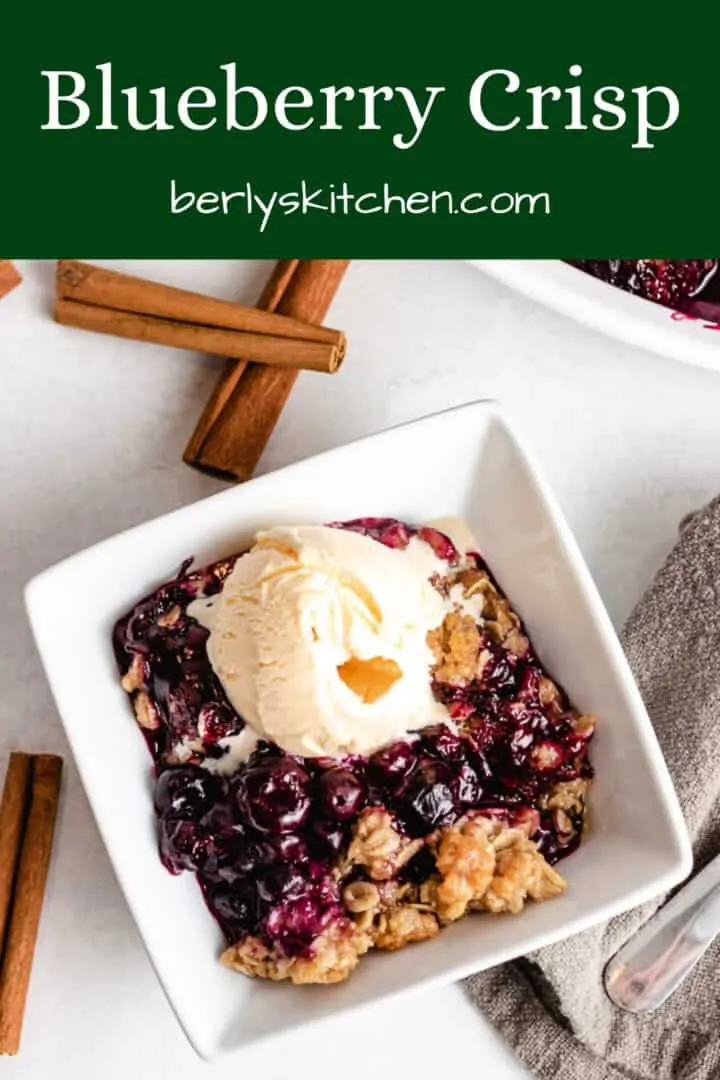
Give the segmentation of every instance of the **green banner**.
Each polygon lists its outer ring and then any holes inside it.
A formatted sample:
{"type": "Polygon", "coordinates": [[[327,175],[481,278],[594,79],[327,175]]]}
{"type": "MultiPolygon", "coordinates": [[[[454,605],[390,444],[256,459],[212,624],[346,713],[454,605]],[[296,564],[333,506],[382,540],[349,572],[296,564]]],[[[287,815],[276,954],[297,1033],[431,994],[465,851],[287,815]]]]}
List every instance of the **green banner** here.
{"type": "Polygon", "coordinates": [[[194,7],[129,1],[121,6],[19,4],[3,15],[0,76],[3,166],[0,172],[0,251],[16,257],[94,256],[275,257],[281,256],[426,257],[708,257],[720,250],[716,144],[720,113],[720,79],[717,62],[718,14],[641,3],[472,5],[356,5],[218,4],[194,7]]]}

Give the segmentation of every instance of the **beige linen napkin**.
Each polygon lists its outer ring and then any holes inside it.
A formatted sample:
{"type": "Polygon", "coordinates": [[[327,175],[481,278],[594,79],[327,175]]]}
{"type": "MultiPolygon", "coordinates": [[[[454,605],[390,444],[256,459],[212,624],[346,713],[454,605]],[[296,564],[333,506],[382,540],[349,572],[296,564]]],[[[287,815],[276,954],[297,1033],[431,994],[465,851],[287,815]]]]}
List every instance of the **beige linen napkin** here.
{"type": "MultiPolygon", "coordinates": [[[[716,940],[689,977],[663,1007],[644,1016],[634,1016],[614,1006],[604,994],[601,975],[608,960],[626,940],[660,906],[660,899],[549,948],[468,979],[466,986],[471,997],[496,1026],[529,1071],[542,1080],[720,1080],[720,939],[716,940]]],[[[697,870],[720,851],[720,496],[704,510],[683,522],[677,545],[625,626],[622,641],[670,769],[693,841],[697,870]]]]}

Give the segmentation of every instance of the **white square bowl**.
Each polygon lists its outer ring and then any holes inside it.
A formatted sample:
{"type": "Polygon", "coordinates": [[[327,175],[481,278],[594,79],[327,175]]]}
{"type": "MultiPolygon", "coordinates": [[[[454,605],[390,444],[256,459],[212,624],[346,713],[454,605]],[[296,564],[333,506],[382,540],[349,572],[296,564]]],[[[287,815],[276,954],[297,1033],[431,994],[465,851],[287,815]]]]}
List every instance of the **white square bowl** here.
{"type": "Polygon", "coordinates": [[[495,403],[480,402],[435,415],[337,449],[234,488],[108,539],[40,574],[26,588],[27,605],[38,648],[103,839],[152,962],[186,1035],[200,1055],[208,1060],[279,1033],[404,992],[454,980],[570,935],[666,890],[690,873],[691,853],[681,813],[653,730],[606,612],[554,498],[495,403]],[[201,564],[244,548],[257,529],[280,523],[320,522],[363,515],[386,515],[417,522],[453,514],[467,519],[491,568],[525,622],[541,658],[579,709],[596,714],[600,721],[592,755],[597,775],[592,791],[592,831],[580,850],[562,865],[570,887],[560,899],[527,908],[521,916],[469,916],[430,941],[394,954],[369,955],[346,983],[328,987],[295,987],[244,978],[217,963],[222,940],[192,876],[170,877],[157,857],[149,756],[119,684],[110,638],[115,620],[176,570],[189,553],[201,564]]]}

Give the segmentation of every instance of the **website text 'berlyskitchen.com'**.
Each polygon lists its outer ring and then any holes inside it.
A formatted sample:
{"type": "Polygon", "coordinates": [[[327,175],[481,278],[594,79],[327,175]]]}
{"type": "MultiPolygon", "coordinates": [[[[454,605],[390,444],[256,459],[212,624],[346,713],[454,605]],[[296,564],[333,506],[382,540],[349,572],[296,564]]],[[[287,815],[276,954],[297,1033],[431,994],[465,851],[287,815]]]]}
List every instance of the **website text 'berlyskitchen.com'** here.
{"type": "Polygon", "coordinates": [[[294,190],[258,190],[251,181],[232,191],[220,190],[192,191],[173,179],[169,182],[169,210],[172,215],[191,213],[228,215],[239,213],[255,218],[260,232],[265,232],[274,216],[305,215],[318,212],[341,216],[382,214],[421,215],[473,215],[488,213],[494,215],[551,214],[550,193],[502,192],[491,193],[476,191],[460,194],[447,190],[437,189],[399,193],[387,181],[373,190],[355,191],[346,181],[314,188],[303,179],[294,190]]]}

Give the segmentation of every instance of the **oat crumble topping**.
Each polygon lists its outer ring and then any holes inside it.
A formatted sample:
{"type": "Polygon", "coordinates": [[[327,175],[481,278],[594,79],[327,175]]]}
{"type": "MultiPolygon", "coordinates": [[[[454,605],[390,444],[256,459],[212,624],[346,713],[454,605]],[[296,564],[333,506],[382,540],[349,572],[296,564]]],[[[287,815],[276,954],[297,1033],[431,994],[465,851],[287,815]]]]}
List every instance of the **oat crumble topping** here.
{"type": "Polygon", "coordinates": [[[445,618],[440,627],[428,634],[428,643],[435,657],[435,663],[432,669],[435,680],[454,686],[466,684],[472,680],[477,670],[480,650],[481,638],[477,625],[470,615],[451,612],[445,618]]]}

